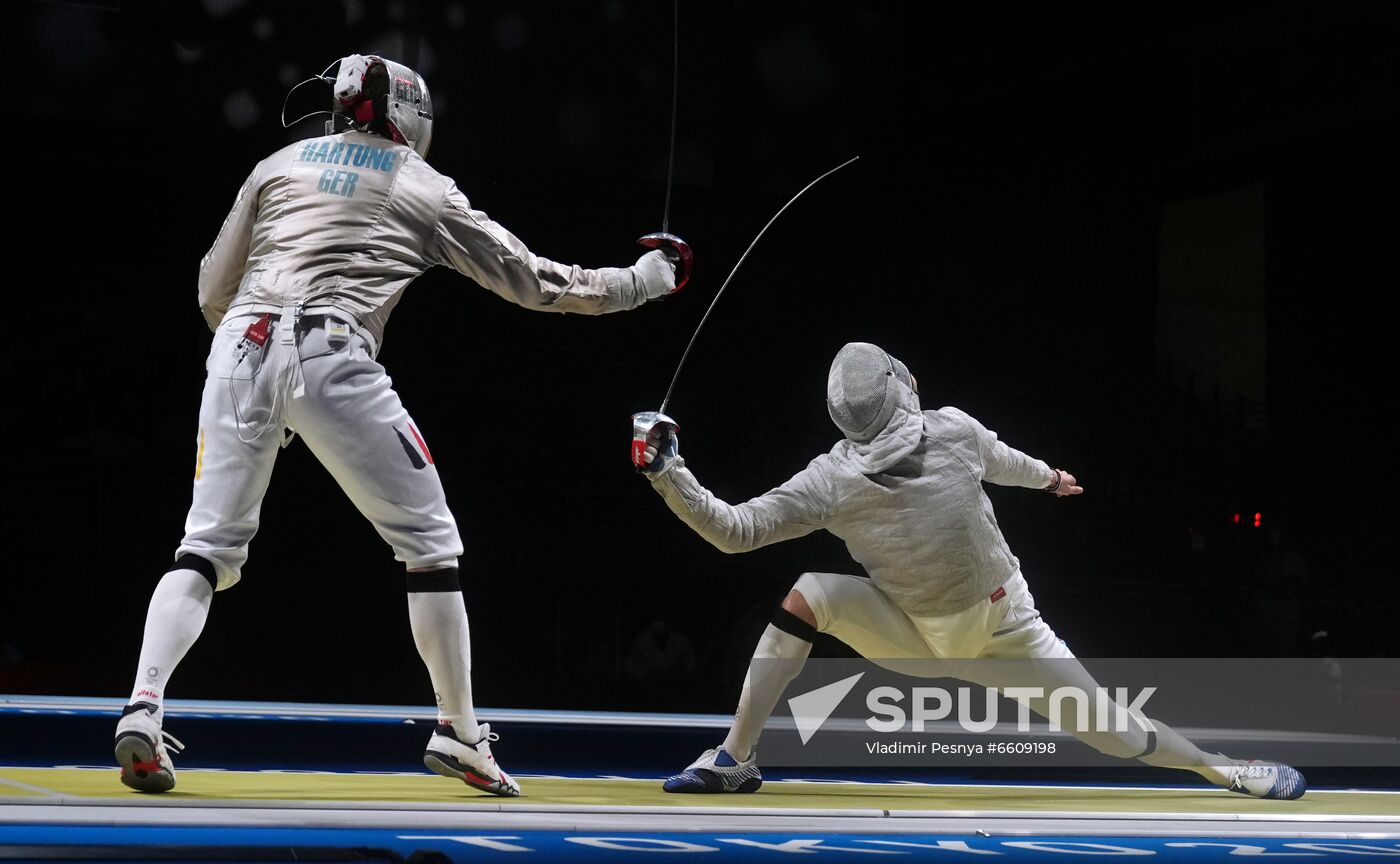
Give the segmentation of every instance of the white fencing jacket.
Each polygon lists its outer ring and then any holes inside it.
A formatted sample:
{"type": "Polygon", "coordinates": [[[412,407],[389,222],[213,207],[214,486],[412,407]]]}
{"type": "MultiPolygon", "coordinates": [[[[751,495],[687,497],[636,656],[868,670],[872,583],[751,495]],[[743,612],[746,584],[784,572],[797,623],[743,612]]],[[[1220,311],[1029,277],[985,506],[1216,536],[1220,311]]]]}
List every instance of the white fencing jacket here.
{"type": "Polygon", "coordinates": [[[913,392],[903,388],[909,397],[882,433],[865,445],[844,439],[778,488],[736,506],[722,501],[702,486],[678,456],[664,473],[650,478],[669,507],[696,532],[724,552],[741,552],[826,529],[844,541],[853,558],[867,571],[874,585],[907,613],[917,616],[939,616],[961,612],[983,600],[1020,569],[1003,536],[981,483],[1044,489],[1056,478],[1049,465],[1008,446],[970,415],[952,407],[920,412],[913,392]]]}
{"type": "Polygon", "coordinates": [[[352,131],[296,142],[260,162],[244,184],[213,245],[201,262],[198,290],[201,311],[213,330],[228,312],[274,312],[290,306],[333,308],[352,317],[380,342],[387,319],[408,283],[432,266],[450,267],[511,302],[536,310],[598,314],[633,308],[674,288],[673,269],[659,250],[645,254],[633,267],[588,269],[561,264],[532,254],[517,237],[473,207],[451,179],[439,173],[410,148],[377,135],[352,131]]]}

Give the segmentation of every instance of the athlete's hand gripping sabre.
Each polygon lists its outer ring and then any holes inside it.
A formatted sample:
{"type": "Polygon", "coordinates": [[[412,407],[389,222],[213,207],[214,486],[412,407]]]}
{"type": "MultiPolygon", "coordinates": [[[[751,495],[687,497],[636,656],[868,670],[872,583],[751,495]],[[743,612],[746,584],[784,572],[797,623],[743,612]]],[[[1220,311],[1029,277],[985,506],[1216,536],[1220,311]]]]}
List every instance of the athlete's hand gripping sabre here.
{"type": "Polygon", "coordinates": [[[678,435],[679,427],[675,420],[660,412],[648,411],[632,415],[633,428],[632,463],[642,472],[659,475],[669,470],[678,454],[678,435]]]}

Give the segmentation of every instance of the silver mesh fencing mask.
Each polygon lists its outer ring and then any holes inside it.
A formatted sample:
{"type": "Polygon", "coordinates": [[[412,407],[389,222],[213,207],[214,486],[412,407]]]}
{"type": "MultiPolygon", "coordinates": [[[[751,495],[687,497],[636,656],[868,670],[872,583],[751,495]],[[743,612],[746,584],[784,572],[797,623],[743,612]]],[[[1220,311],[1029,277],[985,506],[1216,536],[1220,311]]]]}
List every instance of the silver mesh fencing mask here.
{"type": "Polygon", "coordinates": [[[829,370],[827,388],[827,407],[832,420],[850,440],[863,443],[871,440],[889,424],[901,399],[901,388],[913,389],[912,379],[906,366],[877,346],[869,343],[854,342],[847,344],[838,352],[829,370]]]}

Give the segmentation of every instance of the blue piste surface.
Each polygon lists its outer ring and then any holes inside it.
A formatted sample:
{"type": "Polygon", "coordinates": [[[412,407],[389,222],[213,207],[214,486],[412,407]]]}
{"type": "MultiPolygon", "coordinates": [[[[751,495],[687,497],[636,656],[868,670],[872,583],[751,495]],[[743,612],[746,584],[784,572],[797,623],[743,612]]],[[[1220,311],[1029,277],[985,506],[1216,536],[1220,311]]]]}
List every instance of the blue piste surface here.
{"type": "Polygon", "coordinates": [[[1234,837],[1229,839],[1202,837],[877,835],[818,832],[745,833],[741,832],[475,831],[360,829],[65,826],[4,825],[0,827],[0,860],[21,860],[27,850],[36,860],[60,851],[68,853],[63,860],[82,860],[85,848],[98,860],[111,860],[114,849],[161,860],[235,860],[258,861],[325,860],[407,861],[416,854],[419,861],[618,862],[675,860],[677,855],[699,854],[704,861],[782,861],[798,856],[829,861],[913,860],[1031,862],[1107,861],[1216,862],[1243,856],[1282,856],[1299,861],[1400,861],[1400,841],[1376,839],[1319,840],[1234,837]]]}

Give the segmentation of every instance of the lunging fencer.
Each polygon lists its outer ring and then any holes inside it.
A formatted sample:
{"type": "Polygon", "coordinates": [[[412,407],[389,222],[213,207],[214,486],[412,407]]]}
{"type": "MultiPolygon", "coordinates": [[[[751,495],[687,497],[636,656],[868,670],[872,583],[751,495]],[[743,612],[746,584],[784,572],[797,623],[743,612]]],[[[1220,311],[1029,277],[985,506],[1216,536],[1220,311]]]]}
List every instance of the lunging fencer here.
{"type": "Polygon", "coordinates": [[[428,87],[414,70],[383,57],[351,55],[340,60],[334,86],[327,134],[287,146],[260,162],[245,182],[199,271],[199,307],[214,334],[200,410],[192,501],[182,542],[150,600],[136,680],[116,731],[115,750],[123,784],[144,792],[169,791],[177,782],[166,741],[178,752],[183,747],[161,729],[169,678],[203,628],[213,595],[238,583],[278,451],[297,433],[405,565],[410,628],[435,690],[438,720],[423,760],[432,771],[498,795],[519,795],[520,787],[494,760],[490,745],[498,737],[474,715],[470,681],[469,627],[456,564],[464,549],[423,431],[410,418],[376,356],[387,320],[407,285],[432,266],[450,267],[511,302],[533,310],[594,315],[632,309],[673,292],[688,276],[689,249],[671,234],[643,238],[654,247],[628,268],[585,269],[544,259],[470,203],[453,182],[426,162],[434,118],[428,87]]]}
{"type": "MultiPolygon", "coordinates": [[[[1043,490],[1061,497],[1083,493],[1076,476],[1008,446],[974,418],[954,407],[922,411],[916,379],[901,362],[870,343],[849,343],[837,353],[827,376],[827,410],[845,437],[781,486],[739,505],[728,505],[702,486],[680,458],[674,422],[651,411],[634,417],[633,458],[674,514],[721,551],[738,553],[824,529],[841,538],[869,578],[833,573],[803,573],[759,639],[727,738],[663,785],[670,792],[754,792],[762,783],[754,747],[781,694],[802,668],[817,632],[833,635],[867,659],[886,660],[973,658],[1040,660],[1015,684],[1039,686],[1046,695],[1065,685],[1093,694],[1098,685],[1040,616],[1017,561],[1001,533],[982,483],[1043,490]]],[[[1060,725],[1098,751],[1156,766],[1189,770],[1226,789],[1262,798],[1298,799],[1307,788],[1299,771],[1279,763],[1239,760],[1204,752],[1163,723],[1127,724],[1123,731],[1097,731],[1079,717],[1065,717],[1060,725]]],[[[1028,699],[1030,709],[1051,717],[1048,697],[1028,699]]],[[[969,680],[982,685],[973,666],[968,663],[969,680]]]]}

